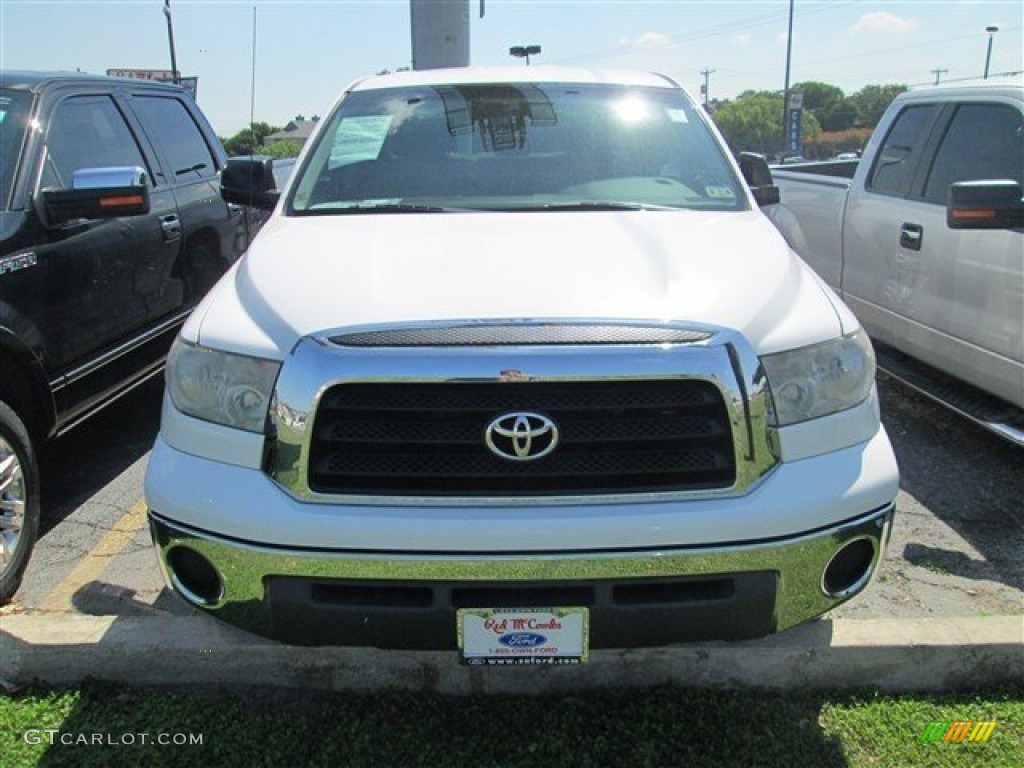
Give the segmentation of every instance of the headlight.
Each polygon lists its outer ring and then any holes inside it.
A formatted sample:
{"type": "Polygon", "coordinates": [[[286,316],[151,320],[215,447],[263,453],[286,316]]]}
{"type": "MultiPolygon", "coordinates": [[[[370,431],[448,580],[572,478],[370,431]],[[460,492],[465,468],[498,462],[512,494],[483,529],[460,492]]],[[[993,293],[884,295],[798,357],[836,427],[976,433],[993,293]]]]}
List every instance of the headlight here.
{"type": "Polygon", "coordinates": [[[174,406],[183,413],[204,420],[257,433],[264,431],[272,391],[280,366],[278,362],[204,348],[178,338],[173,345],[167,360],[166,371],[167,386],[174,406]]]}
{"type": "Polygon", "coordinates": [[[866,334],[862,330],[848,336],[803,348],[761,357],[769,383],[769,421],[775,426],[784,426],[812,419],[851,408],[863,402],[871,392],[875,375],[875,360],[872,348],[866,334]]]}

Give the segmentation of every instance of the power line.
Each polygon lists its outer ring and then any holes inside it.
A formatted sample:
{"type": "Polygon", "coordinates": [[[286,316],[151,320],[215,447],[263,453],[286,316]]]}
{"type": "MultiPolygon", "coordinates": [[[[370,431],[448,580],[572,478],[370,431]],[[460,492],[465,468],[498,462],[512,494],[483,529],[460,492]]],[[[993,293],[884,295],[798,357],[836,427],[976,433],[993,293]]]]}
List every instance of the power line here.
{"type": "Polygon", "coordinates": [[[941,75],[946,73],[950,70],[946,69],[937,68],[929,71],[935,75],[935,80],[934,84],[937,85],[940,83],[941,75]]]}
{"type": "MultiPolygon", "coordinates": [[[[982,79],[982,75],[974,75],[947,79],[942,82],[947,85],[954,83],[974,81],[982,79]]],[[[989,79],[1005,77],[1015,77],[1024,74],[1024,70],[1013,70],[997,73],[990,73],[989,79]]],[[[912,88],[934,85],[933,81],[908,84],[912,88]]]]}
{"type": "MultiPolygon", "coordinates": [[[[742,21],[730,22],[697,30],[691,33],[682,33],[666,36],[667,42],[652,46],[648,49],[665,48],[679,44],[722,35],[747,29],[771,24],[787,19],[789,10],[781,12],[772,12],[749,18],[742,21]]],[[[637,48],[619,45],[614,47],[554,60],[552,63],[562,64],[584,60],[606,58],[637,53],[637,48]]],[[[836,10],[854,4],[853,2],[835,2],[796,12],[796,16],[801,18],[823,12],[836,10]]]]}

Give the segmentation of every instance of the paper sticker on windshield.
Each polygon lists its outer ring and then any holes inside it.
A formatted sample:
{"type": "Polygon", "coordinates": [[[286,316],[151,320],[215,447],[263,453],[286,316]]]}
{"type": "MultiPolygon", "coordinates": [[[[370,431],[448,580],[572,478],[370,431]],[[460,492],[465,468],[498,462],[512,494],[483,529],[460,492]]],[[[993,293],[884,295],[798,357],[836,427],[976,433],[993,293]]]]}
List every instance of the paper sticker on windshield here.
{"type": "Polygon", "coordinates": [[[330,167],[333,168],[365,160],[377,160],[394,116],[388,115],[349,116],[342,119],[336,134],[330,157],[330,167]]]}
{"type": "Polygon", "coordinates": [[[735,192],[730,186],[712,186],[710,185],[705,187],[705,193],[707,197],[718,199],[735,199],[735,192]]]}
{"type": "Polygon", "coordinates": [[[688,119],[685,110],[677,109],[666,109],[666,113],[672,123],[688,124],[688,119]]]}

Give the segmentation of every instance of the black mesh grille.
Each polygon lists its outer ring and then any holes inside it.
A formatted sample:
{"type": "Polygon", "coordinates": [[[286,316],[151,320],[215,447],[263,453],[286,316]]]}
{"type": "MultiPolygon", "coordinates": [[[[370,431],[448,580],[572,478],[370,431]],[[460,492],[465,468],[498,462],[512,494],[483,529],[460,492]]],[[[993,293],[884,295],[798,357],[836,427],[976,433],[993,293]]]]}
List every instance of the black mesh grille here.
{"type": "Polygon", "coordinates": [[[661,325],[569,323],[482,323],[473,325],[414,328],[397,328],[340,334],[330,338],[331,342],[340,346],[373,347],[548,345],[675,344],[691,344],[710,339],[711,333],[661,325]]]}
{"type": "Polygon", "coordinates": [[[732,435],[725,404],[719,390],[707,381],[657,380],[651,381],[458,383],[356,383],[336,385],[324,395],[314,425],[309,471],[309,486],[316,492],[394,495],[545,495],[711,489],[732,486],[736,474],[732,435]],[[532,461],[512,461],[493,454],[485,442],[485,429],[498,416],[518,412],[538,413],[552,420],[559,430],[559,444],[550,454],[532,461]]]}

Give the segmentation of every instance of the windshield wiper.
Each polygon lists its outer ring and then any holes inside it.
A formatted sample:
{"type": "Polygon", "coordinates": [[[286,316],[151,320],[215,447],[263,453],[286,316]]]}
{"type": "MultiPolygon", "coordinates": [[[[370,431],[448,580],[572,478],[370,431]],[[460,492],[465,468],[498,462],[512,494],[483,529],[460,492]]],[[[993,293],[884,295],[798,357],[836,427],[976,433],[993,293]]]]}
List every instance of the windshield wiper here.
{"type": "Polygon", "coordinates": [[[359,202],[329,204],[308,209],[303,213],[312,214],[325,214],[329,215],[342,214],[388,213],[436,213],[469,212],[474,209],[468,209],[435,205],[384,201],[363,201],[359,202]]]}
{"type": "Polygon", "coordinates": [[[680,210],[680,207],[621,201],[576,201],[578,202],[554,203],[547,203],[507,209],[510,210],[543,211],[608,211],[629,210],[633,211],[644,210],[664,211],[671,210],[680,210]]]}

